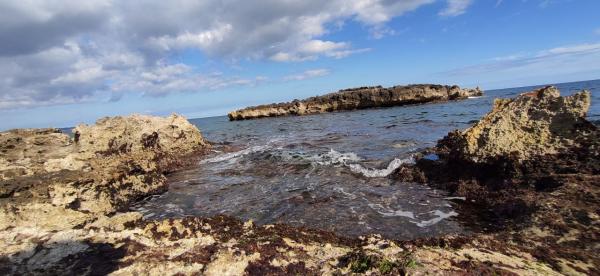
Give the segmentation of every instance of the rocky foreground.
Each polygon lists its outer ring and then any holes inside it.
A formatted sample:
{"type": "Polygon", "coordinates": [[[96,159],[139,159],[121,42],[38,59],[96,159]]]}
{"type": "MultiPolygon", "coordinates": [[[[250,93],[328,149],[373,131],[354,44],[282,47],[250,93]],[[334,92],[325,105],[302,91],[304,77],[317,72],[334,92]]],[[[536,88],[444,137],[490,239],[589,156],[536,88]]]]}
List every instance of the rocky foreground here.
{"type": "Polygon", "coordinates": [[[401,180],[422,182],[467,198],[459,207],[476,234],[407,241],[389,241],[374,235],[355,239],[340,237],[333,233],[279,225],[259,226],[227,217],[170,219],[157,221],[145,221],[139,213],[127,211],[127,206],[140,198],[167,190],[164,175],[201,157],[210,147],[196,128],[179,116],[164,118],[137,116],[101,119],[96,125],[76,127],[73,138],[54,130],[16,130],[0,133],[0,275],[36,274],[121,275],[139,274],[272,275],[286,274],[331,275],[356,273],[383,274],[561,275],[599,274],[600,224],[600,142],[598,129],[584,118],[590,103],[590,93],[584,92],[562,98],[554,87],[548,87],[508,100],[497,100],[493,110],[470,129],[451,133],[416,161],[415,165],[401,167],[394,176],[401,180]]]}
{"type": "Polygon", "coordinates": [[[333,93],[309,98],[302,100],[295,100],[291,102],[256,106],[234,111],[228,114],[230,120],[243,120],[267,117],[314,114],[337,111],[396,106],[437,102],[465,99],[472,96],[481,96],[483,92],[479,88],[471,89],[462,89],[457,86],[450,86],[423,84],[421,85],[395,86],[388,88],[384,88],[381,86],[356,88],[343,90],[333,93]]]}

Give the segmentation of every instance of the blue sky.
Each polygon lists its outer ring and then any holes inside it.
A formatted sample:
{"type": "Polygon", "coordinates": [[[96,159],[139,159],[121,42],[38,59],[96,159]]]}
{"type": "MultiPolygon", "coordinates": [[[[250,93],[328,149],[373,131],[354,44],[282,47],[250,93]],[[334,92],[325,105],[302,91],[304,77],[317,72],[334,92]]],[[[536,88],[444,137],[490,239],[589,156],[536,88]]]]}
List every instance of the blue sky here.
{"type": "Polygon", "coordinates": [[[176,112],[191,118],[222,115],[234,109],[252,105],[303,98],[354,86],[422,83],[458,84],[462,86],[478,86],[488,89],[595,79],[600,78],[600,0],[381,0],[283,1],[268,0],[252,1],[151,1],[119,2],[110,0],[5,2],[0,5],[0,41],[0,65],[0,129],[23,127],[62,127],[92,122],[100,117],[135,113],[165,115],[176,112]]]}

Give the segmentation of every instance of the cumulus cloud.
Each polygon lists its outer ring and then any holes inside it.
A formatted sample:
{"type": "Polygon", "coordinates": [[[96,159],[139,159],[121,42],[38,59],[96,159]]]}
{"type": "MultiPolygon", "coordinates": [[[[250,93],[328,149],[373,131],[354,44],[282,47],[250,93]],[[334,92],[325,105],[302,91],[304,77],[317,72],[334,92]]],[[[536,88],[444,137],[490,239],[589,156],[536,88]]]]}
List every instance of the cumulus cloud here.
{"type": "Polygon", "coordinates": [[[279,52],[270,57],[271,60],[283,62],[293,62],[311,60],[315,60],[320,56],[332,57],[338,59],[346,57],[353,54],[362,53],[370,50],[370,48],[352,49],[349,43],[317,40],[310,40],[300,45],[296,48],[289,49],[289,52],[279,52]]]}
{"type": "MultiPolygon", "coordinates": [[[[438,14],[441,16],[445,16],[449,17],[453,16],[457,16],[465,13],[468,7],[472,4],[472,0],[448,0],[447,3],[447,7],[438,14]]],[[[497,5],[498,5],[502,2],[497,2],[496,6],[497,5]]]]}
{"type": "Polygon", "coordinates": [[[331,74],[330,70],[326,69],[313,69],[311,70],[307,70],[299,74],[295,74],[286,76],[285,75],[284,80],[289,81],[294,80],[298,81],[299,80],[303,80],[308,79],[325,76],[331,74]]]}
{"type": "MultiPolygon", "coordinates": [[[[394,32],[385,25],[393,18],[415,10],[436,0],[336,0],[328,1],[312,0],[294,1],[266,0],[246,1],[238,0],[226,1],[210,0],[202,1],[184,0],[162,1],[154,0],[132,1],[100,0],[24,0],[20,1],[0,1],[0,98],[0,109],[81,102],[110,98],[117,101],[123,93],[134,92],[152,96],[158,96],[179,92],[190,92],[240,85],[255,85],[264,81],[264,77],[244,78],[199,72],[191,66],[169,58],[187,49],[196,49],[209,58],[226,61],[247,60],[270,60],[276,62],[298,62],[326,58],[338,59],[371,50],[367,48],[356,48],[347,41],[336,41],[324,39],[334,25],[352,20],[366,27],[375,38],[394,32]]],[[[449,15],[461,13],[469,5],[448,0],[449,15]]]]}

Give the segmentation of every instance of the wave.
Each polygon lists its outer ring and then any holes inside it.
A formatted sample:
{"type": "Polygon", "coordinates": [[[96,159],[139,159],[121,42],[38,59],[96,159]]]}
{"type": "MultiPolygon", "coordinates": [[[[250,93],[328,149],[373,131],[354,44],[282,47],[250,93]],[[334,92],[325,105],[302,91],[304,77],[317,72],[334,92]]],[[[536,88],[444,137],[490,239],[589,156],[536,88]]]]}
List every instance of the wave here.
{"type": "Polygon", "coordinates": [[[306,159],[310,161],[313,165],[332,166],[330,165],[337,166],[347,166],[348,162],[357,162],[362,160],[358,155],[352,152],[345,153],[341,153],[330,148],[330,151],[324,154],[319,154],[307,157],[306,159]]]}
{"type": "Polygon", "coordinates": [[[235,152],[226,153],[221,155],[216,156],[212,158],[205,159],[200,161],[200,164],[213,163],[215,163],[227,161],[241,157],[252,153],[265,151],[271,147],[270,144],[266,144],[268,145],[255,146],[242,150],[235,152]]]}
{"type": "MultiPolygon", "coordinates": [[[[367,168],[357,162],[363,161],[363,159],[353,152],[342,153],[332,149],[327,153],[312,154],[282,151],[280,146],[275,152],[268,152],[273,156],[277,156],[287,162],[295,162],[299,161],[304,162],[309,162],[313,167],[318,166],[348,167],[353,173],[360,174],[369,178],[386,177],[391,174],[397,169],[404,164],[414,163],[414,159],[411,157],[402,159],[396,158],[389,163],[386,168],[381,169],[367,168]]],[[[272,146],[272,141],[265,145],[255,146],[238,151],[223,154],[200,161],[200,164],[215,163],[228,161],[233,162],[244,156],[256,153],[266,152],[274,148],[272,146]]]]}
{"type": "Polygon", "coordinates": [[[400,159],[396,158],[390,162],[386,168],[382,169],[378,169],[366,168],[359,164],[348,164],[347,167],[349,167],[352,172],[357,173],[369,178],[386,177],[391,174],[397,169],[404,164],[409,164],[415,162],[411,156],[410,158],[400,159]]]}
{"type": "Polygon", "coordinates": [[[314,165],[329,166],[334,166],[338,167],[343,166],[349,168],[354,173],[360,174],[369,178],[386,177],[391,174],[397,169],[404,164],[409,164],[414,162],[413,157],[406,158],[402,159],[396,158],[390,162],[386,168],[380,169],[367,168],[357,163],[363,160],[355,153],[351,152],[343,153],[330,149],[330,151],[324,154],[321,154],[304,157],[314,165]]]}

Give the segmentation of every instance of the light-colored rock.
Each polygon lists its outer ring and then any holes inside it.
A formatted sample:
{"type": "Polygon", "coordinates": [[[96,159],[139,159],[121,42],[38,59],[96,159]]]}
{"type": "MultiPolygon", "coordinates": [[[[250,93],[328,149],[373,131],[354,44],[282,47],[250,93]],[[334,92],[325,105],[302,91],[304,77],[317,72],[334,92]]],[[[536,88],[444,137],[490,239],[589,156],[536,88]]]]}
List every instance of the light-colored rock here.
{"type": "Polygon", "coordinates": [[[562,150],[575,146],[577,137],[582,135],[576,132],[577,126],[585,121],[584,117],[590,105],[590,93],[585,91],[561,98],[559,90],[554,87],[546,87],[532,92],[523,94],[513,99],[497,99],[494,103],[493,110],[472,127],[458,134],[458,145],[463,155],[475,161],[483,161],[490,158],[496,158],[500,156],[510,156],[522,159],[549,154],[555,154],[562,150]]]}
{"type": "Polygon", "coordinates": [[[198,148],[207,146],[207,142],[203,138],[199,130],[182,116],[174,114],[166,118],[140,115],[135,115],[124,117],[109,117],[98,120],[95,125],[79,125],[73,131],[78,152],[82,158],[94,156],[97,154],[106,155],[117,153],[127,153],[144,151],[149,150],[158,150],[172,154],[182,155],[189,153],[198,148]]]}
{"type": "MultiPolygon", "coordinates": [[[[48,160],[58,160],[64,158],[73,151],[72,142],[68,135],[62,133],[57,129],[17,129],[4,132],[0,132],[0,180],[12,179],[15,177],[32,175],[47,172],[46,168],[48,160]]],[[[51,164],[52,170],[55,170],[51,164]]]]}
{"type": "Polygon", "coordinates": [[[123,117],[103,118],[94,126],[81,125],[74,129],[74,139],[56,129],[40,129],[14,130],[0,133],[0,181],[0,204],[4,215],[0,217],[0,228],[22,225],[41,225],[52,229],[71,228],[82,223],[94,220],[96,216],[101,216],[121,210],[133,201],[143,197],[165,191],[167,187],[163,173],[169,170],[171,165],[177,163],[181,157],[209,147],[196,127],[179,115],[172,115],[165,118],[137,115],[123,117]]]}

